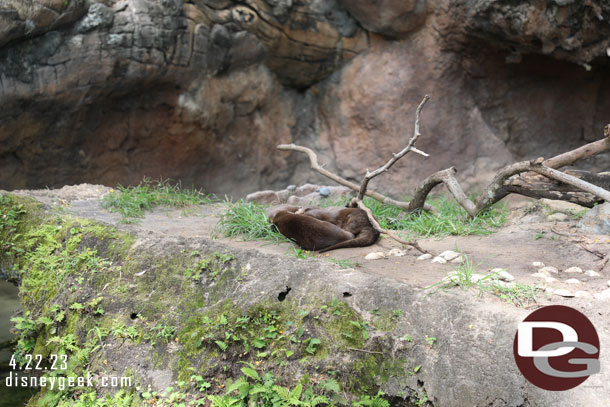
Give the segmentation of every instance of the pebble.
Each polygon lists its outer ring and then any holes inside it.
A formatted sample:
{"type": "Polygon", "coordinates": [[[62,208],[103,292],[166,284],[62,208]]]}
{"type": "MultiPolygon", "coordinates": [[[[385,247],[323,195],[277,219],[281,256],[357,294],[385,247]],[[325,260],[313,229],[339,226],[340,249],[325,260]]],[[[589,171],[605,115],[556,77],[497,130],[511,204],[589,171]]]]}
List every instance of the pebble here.
{"type": "Polygon", "coordinates": [[[442,264],[447,263],[447,260],[439,256],[437,256],[432,259],[431,263],[437,263],[442,264]]]}
{"type": "Polygon", "coordinates": [[[425,260],[429,259],[433,257],[431,254],[427,253],[421,255],[416,259],[419,260],[425,260]]]}
{"type": "Polygon", "coordinates": [[[568,219],[568,215],[567,215],[563,213],[555,213],[548,216],[547,217],[548,220],[551,221],[557,221],[562,222],[560,221],[565,221],[568,219]]]}
{"type": "Polygon", "coordinates": [[[604,290],[600,293],[595,293],[594,296],[596,299],[605,301],[610,300],[610,289],[605,289],[607,290],[604,290]]]}
{"type": "Polygon", "coordinates": [[[588,276],[591,277],[600,277],[600,274],[597,272],[593,270],[587,270],[583,273],[588,276]]]}
{"type": "Polygon", "coordinates": [[[546,283],[551,283],[559,281],[555,278],[551,277],[546,277],[545,280],[546,283]]]}
{"type": "Polygon", "coordinates": [[[372,253],[368,253],[365,257],[365,259],[370,260],[374,260],[381,259],[385,257],[383,252],[370,252],[372,253]]]}
{"type": "Polygon", "coordinates": [[[545,267],[545,263],[536,261],[532,263],[533,267],[537,268],[541,268],[545,267]]]}
{"type": "Polygon", "coordinates": [[[608,286],[610,286],[610,279],[607,283],[608,286]]]}
{"type": "Polygon", "coordinates": [[[554,291],[554,289],[550,287],[548,287],[545,289],[545,293],[550,294],[552,294],[554,291]]]}
{"type": "Polygon", "coordinates": [[[589,292],[580,290],[575,292],[575,297],[580,298],[593,298],[593,297],[589,292]]]}
{"type": "Polygon", "coordinates": [[[550,276],[546,275],[543,273],[533,273],[531,276],[535,278],[540,278],[542,279],[551,278],[550,276]]]}
{"type": "Polygon", "coordinates": [[[464,263],[465,260],[463,256],[459,256],[452,260],[451,259],[451,263],[456,264],[460,264],[464,263]]]}
{"type": "Polygon", "coordinates": [[[476,283],[485,278],[485,276],[481,274],[475,273],[474,272],[471,276],[470,280],[472,283],[476,283]]]}
{"type": "Polygon", "coordinates": [[[286,189],[291,192],[295,191],[297,187],[296,185],[292,184],[288,186],[287,185],[286,189]]]}
{"type": "Polygon", "coordinates": [[[331,193],[329,188],[327,187],[322,187],[317,191],[322,197],[326,197],[330,196],[331,193]]]}
{"type": "Polygon", "coordinates": [[[499,279],[507,282],[514,281],[514,276],[504,269],[500,268],[495,268],[491,270],[491,273],[494,273],[499,279]]]}
{"type": "Polygon", "coordinates": [[[459,278],[458,279],[457,272],[453,271],[448,273],[443,278],[443,282],[448,282],[457,283],[459,278]]]}
{"type": "Polygon", "coordinates": [[[570,267],[564,271],[567,273],[581,273],[584,271],[581,268],[577,267],[570,267]]]}
{"type": "Polygon", "coordinates": [[[575,297],[574,296],[574,295],[571,291],[564,289],[558,289],[554,291],[553,294],[564,297],[569,298],[575,297]]]}
{"type": "Polygon", "coordinates": [[[396,248],[392,248],[388,253],[389,256],[393,256],[400,257],[406,255],[407,252],[403,250],[396,248]]]}
{"type": "Polygon", "coordinates": [[[575,278],[572,278],[567,280],[566,279],[565,283],[570,284],[581,284],[581,281],[575,278]]]}
{"type": "Polygon", "coordinates": [[[558,269],[552,266],[546,266],[542,268],[537,271],[543,273],[545,272],[558,274],[559,273],[558,269]]]}
{"type": "Polygon", "coordinates": [[[440,254],[439,257],[441,257],[448,261],[450,261],[460,256],[460,255],[461,254],[451,250],[447,250],[449,251],[445,251],[440,254]]]}

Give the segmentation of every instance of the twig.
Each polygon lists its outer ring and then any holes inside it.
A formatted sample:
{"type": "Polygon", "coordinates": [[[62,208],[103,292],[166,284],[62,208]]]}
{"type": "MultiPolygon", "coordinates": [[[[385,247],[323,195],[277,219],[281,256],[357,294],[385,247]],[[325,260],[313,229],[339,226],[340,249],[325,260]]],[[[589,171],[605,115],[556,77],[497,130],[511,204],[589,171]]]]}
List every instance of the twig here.
{"type": "Polygon", "coordinates": [[[348,347],[347,349],[350,350],[362,352],[372,354],[377,354],[384,355],[384,353],[382,352],[375,351],[371,351],[363,349],[357,348],[348,347]]]}
{"type": "Polygon", "coordinates": [[[356,206],[365,211],[371,223],[375,229],[381,233],[386,235],[398,242],[404,245],[407,245],[412,247],[424,254],[429,253],[418,245],[417,241],[406,241],[400,238],[395,234],[387,229],[383,229],[378,222],[374,217],[371,210],[360,200],[353,198],[349,205],[350,206],[354,207],[356,206]]]}
{"type": "Polygon", "coordinates": [[[358,197],[357,195],[358,200],[362,200],[364,197],[370,180],[384,172],[388,171],[390,167],[394,165],[399,159],[406,155],[410,151],[414,151],[428,158],[428,154],[421,152],[420,150],[414,149],[415,144],[421,134],[420,131],[420,114],[426,102],[431,98],[426,94],[416,110],[416,117],[413,136],[409,141],[406,147],[398,153],[393,154],[392,158],[383,166],[372,172],[367,171],[359,190],[358,197]]]}

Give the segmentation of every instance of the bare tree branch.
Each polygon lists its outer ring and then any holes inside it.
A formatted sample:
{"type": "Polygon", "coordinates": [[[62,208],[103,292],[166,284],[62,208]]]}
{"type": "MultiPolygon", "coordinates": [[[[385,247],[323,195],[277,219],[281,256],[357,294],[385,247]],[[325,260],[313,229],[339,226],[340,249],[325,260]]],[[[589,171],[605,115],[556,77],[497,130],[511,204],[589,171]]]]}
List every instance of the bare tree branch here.
{"type": "MultiPolygon", "coordinates": [[[[360,190],[360,186],[341,177],[321,167],[318,162],[316,153],[309,148],[292,144],[283,144],[276,147],[280,150],[287,151],[296,151],[306,153],[310,160],[310,165],[312,169],[332,180],[357,192],[360,190]]],[[[398,201],[384,195],[373,190],[368,190],[365,194],[385,204],[393,205],[403,209],[408,210],[409,204],[408,202],[398,201]]],[[[426,205],[423,209],[433,212],[437,212],[431,205],[426,205]]]]}
{"type": "Polygon", "coordinates": [[[406,241],[397,236],[396,234],[391,231],[382,228],[378,222],[374,217],[371,210],[364,204],[362,200],[358,200],[357,198],[353,198],[349,206],[356,206],[361,209],[365,211],[371,223],[376,230],[381,233],[386,235],[396,241],[404,245],[407,245],[412,247],[424,254],[428,253],[418,245],[417,241],[406,241]]]}
{"type": "Polygon", "coordinates": [[[574,164],[575,162],[610,150],[610,125],[605,126],[604,134],[605,138],[588,144],[571,151],[559,155],[547,160],[543,163],[547,168],[558,169],[562,167],[574,164]]]}
{"type": "Polygon", "coordinates": [[[409,141],[406,147],[398,153],[393,154],[392,158],[383,166],[372,172],[367,171],[360,187],[357,199],[362,200],[364,197],[370,180],[384,172],[385,172],[401,158],[411,151],[416,152],[426,157],[429,155],[414,148],[415,144],[420,136],[420,114],[426,102],[431,98],[426,94],[416,110],[416,118],[414,128],[414,135],[409,141]]]}

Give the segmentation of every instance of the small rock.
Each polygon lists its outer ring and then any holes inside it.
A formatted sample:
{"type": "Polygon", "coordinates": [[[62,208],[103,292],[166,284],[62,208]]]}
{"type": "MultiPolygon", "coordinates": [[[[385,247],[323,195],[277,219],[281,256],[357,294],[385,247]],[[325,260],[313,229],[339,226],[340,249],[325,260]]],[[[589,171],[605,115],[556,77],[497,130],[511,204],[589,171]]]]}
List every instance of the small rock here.
{"type": "Polygon", "coordinates": [[[550,276],[546,275],[543,273],[533,273],[531,276],[535,278],[539,278],[543,279],[550,278],[550,276]]]}
{"type": "Polygon", "coordinates": [[[604,204],[596,206],[587,212],[581,220],[578,225],[582,229],[586,232],[597,234],[610,234],[610,202],[605,202],[604,204]]]}
{"type": "Polygon", "coordinates": [[[450,261],[460,256],[460,255],[461,254],[451,250],[447,250],[449,251],[445,251],[440,254],[439,257],[441,257],[448,261],[450,261]]]}
{"type": "Polygon", "coordinates": [[[577,213],[584,210],[587,210],[588,208],[572,203],[560,200],[540,199],[540,203],[548,207],[551,211],[564,213],[565,214],[577,213]]]}
{"type": "Polygon", "coordinates": [[[565,283],[570,284],[581,284],[581,281],[575,278],[572,278],[567,280],[566,279],[565,283]]]}
{"type": "Polygon", "coordinates": [[[514,281],[514,276],[504,269],[499,268],[495,268],[491,270],[491,273],[494,273],[499,279],[507,282],[514,281]]]}
{"type": "Polygon", "coordinates": [[[370,260],[374,260],[381,259],[385,257],[383,253],[384,252],[370,252],[372,253],[368,253],[365,257],[365,259],[370,260]]]}
{"type": "Polygon", "coordinates": [[[425,260],[429,259],[433,257],[431,254],[427,253],[421,255],[416,259],[419,260],[425,260]]]}
{"type": "Polygon", "coordinates": [[[549,287],[548,286],[545,290],[545,293],[549,294],[553,294],[554,290],[553,288],[549,287]]]}
{"type": "Polygon", "coordinates": [[[580,298],[593,298],[593,297],[589,292],[580,290],[575,292],[575,297],[580,298]]]}
{"type": "Polygon", "coordinates": [[[552,266],[546,266],[538,270],[538,272],[545,273],[552,273],[557,274],[559,273],[558,269],[552,266]]]}
{"type": "Polygon", "coordinates": [[[400,257],[406,255],[407,252],[403,250],[396,248],[392,248],[388,253],[389,256],[393,256],[400,257]]]}
{"type": "Polygon", "coordinates": [[[442,264],[447,263],[447,260],[439,256],[435,257],[434,257],[431,262],[433,263],[437,263],[442,264]]]}
{"type": "Polygon", "coordinates": [[[463,256],[459,256],[450,261],[452,262],[450,263],[456,264],[460,264],[464,263],[464,258],[463,256]]]}
{"type": "Polygon", "coordinates": [[[559,281],[555,278],[551,277],[546,277],[545,280],[546,283],[551,283],[559,281]]]}
{"type": "Polygon", "coordinates": [[[532,263],[533,267],[537,268],[537,269],[545,267],[545,264],[541,262],[536,261],[532,263]]]}
{"type": "Polygon", "coordinates": [[[600,293],[596,293],[594,294],[594,298],[605,301],[610,300],[610,289],[605,289],[607,290],[604,290],[600,293]]]}
{"type": "Polygon", "coordinates": [[[448,273],[442,278],[443,282],[448,283],[446,282],[457,283],[459,279],[459,277],[457,276],[457,272],[453,271],[448,273]]]}
{"type": "Polygon", "coordinates": [[[577,267],[571,267],[567,269],[564,271],[567,273],[581,273],[583,272],[581,268],[577,267]]]}
{"type": "Polygon", "coordinates": [[[570,298],[574,297],[574,294],[568,290],[564,289],[558,289],[554,291],[553,294],[563,297],[568,298],[570,298]]]}
{"type": "Polygon", "coordinates": [[[568,219],[568,215],[567,215],[563,213],[554,213],[548,216],[547,215],[547,220],[552,221],[556,221],[560,222],[565,221],[568,219]]]}
{"type": "Polygon", "coordinates": [[[600,277],[600,274],[597,272],[593,270],[587,270],[583,273],[588,276],[591,277],[600,277]]]}
{"type": "Polygon", "coordinates": [[[473,273],[470,278],[470,280],[472,283],[476,283],[485,278],[485,276],[481,274],[475,273],[473,273]]]}
{"type": "Polygon", "coordinates": [[[293,184],[288,186],[287,185],[286,189],[291,192],[295,191],[297,187],[297,186],[293,184]]]}
{"type": "Polygon", "coordinates": [[[610,286],[610,279],[607,283],[608,286],[610,286]]]}
{"type": "Polygon", "coordinates": [[[317,191],[322,197],[326,197],[330,196],[331,192],[329,188],[327,187],[322,187],[317,191]]]}

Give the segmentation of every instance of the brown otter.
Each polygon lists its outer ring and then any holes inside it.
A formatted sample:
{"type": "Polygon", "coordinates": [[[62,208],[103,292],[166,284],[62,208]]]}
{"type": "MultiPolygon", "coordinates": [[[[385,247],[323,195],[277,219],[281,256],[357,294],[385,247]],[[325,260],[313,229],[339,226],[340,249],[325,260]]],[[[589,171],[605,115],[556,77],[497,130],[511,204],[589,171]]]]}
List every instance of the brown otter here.
{"type": "Polygon", "coordinates": [[[299,207],[288,207],[284,208],[273,208],[267,211],[269,219],[278,229],[283,235],[295,241],[302,249],[313,251],[317,250],[324,251],[325,249],[354,239],[354,234],[344,230],[332,223],[314,218],[314,217],[294,213],[299,207]]]}
{"type": "Polygon", "coordinates": [[[370,246],[376,242],[380,234],[371,224],[365,211],[358,208],[332,207],[326,208],[320,208],[310,207],[297,210],[295,214],[301,214],[315,218],[322,221],[328,222],[354,235],[354,238],[339,242],[329,247],[324,248],[319,252],[324,252],[341,248],[370,246]]]}

